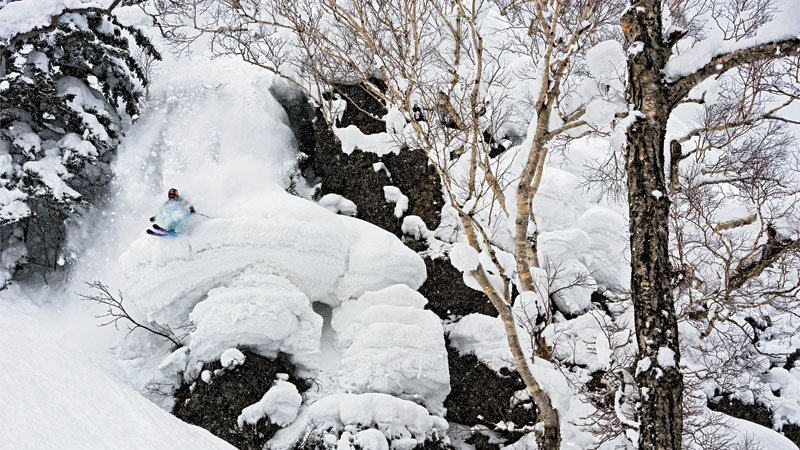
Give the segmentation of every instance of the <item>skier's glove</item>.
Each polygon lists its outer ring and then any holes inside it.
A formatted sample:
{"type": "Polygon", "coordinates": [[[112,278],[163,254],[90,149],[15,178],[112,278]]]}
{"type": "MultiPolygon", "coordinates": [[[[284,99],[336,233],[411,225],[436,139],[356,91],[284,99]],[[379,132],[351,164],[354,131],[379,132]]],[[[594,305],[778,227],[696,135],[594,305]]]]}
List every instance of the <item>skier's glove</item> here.
{"type": "Polygon", "coordinates": [[[151,217],[149,219],[150,222],[155,222],[156,218],[155,216],[151,217]]]}
{"type": "Polygon", "coordinates": [[[195,210],[193,206],[190,206],[189,209],[190,214],[195,214],[196,211],[195,210]]]}

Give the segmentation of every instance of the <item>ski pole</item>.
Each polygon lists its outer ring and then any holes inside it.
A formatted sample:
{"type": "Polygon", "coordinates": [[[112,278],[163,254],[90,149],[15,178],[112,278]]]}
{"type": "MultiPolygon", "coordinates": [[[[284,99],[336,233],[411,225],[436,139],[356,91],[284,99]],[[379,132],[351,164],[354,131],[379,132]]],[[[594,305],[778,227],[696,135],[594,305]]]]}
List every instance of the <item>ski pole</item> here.
{"type": "Polygon", "coordinates": [[[197,212],[194,213],[196,214],[210,219],[214,219],[213,218],[204,214],[197,212]]]}

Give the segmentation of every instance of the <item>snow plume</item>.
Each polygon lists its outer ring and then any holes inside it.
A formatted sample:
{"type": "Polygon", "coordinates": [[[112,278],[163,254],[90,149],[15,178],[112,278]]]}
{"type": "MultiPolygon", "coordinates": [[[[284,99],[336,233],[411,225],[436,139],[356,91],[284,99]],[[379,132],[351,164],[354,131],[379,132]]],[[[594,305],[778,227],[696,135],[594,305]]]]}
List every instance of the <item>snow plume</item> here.
{"type": "MultiPolygon", "coordinates": [[[[323,319],[312,310],[313,303],[325,303],[335,310],[346,305],[366,305],[356,320],[345,325],[354,332],[341,366],[362,366],[357,379],[347,372],[319,375],[325,380],[334,379],[319,396],[321,404],[339,403],[342,384],[364,392],[385,391],[419,402],[430,401],[432,410],[440,407],[449,388],[447,362],[441,325],[435,315],[422,309],[426,300],[415,292],[427,277],[422,259],[393,235],[366,222],[334,213],[320,205],[285,192],[289,173],[296,168],[295,144],[284,113],[268,92],[269,77],[225,59],[179,63],[153,86],[153,100],[130,132],[116,164],[118,193],[109,221],[115,232],[104,254],[83,268],[80,278],[103,277],[111,268],[122,277],[118,284],[131,308],[144,319],[177,328],[188,324],[194,328],[184,341],[187,346],[169,355],[166,347],[144,333],[132,333],[116,351],[136,387],[154,378],[172,384],[176,373],[198,376],[198,363],[228,358],[236,347],[271,357],[284,352],[304,373],[320,374],[321,340],[337,336],[321,337],[323,319]],[[174,187],[205,216],[193,215],[186,233],[174,239],[154,238],[142,232],[165,199],[169,187],[174,187]],[[414,320],[410,323],[397,321],[405,335],[390,339],[391,347],[379,345],[386,337],[374,330],[386,325],[379,313],[392,305],[414,320]],[[378,377],[379,371],[403,364],[408,365],[386,381],[378,377]],[[379,303],[369,304],[371,292],[381,292],[379,303]],[[410,335],[420,347],[405,349],[410,335]]],[[[423,437],[433,429],[444,429],[443,419],[433,419],[423,405],[385,395],[366,405],[379,425],[392,432],[382,439],[423,437]],[[384,416],[393,406],[416,412],[410,416],[384,416]]],[[[289,423],[289,408],[279,413],[255,405],[242,413],[245,421],[263,413],[289,423]]],[[[345,198],[331,199],[340,214],[349,205],[345,198]]],[[[374,443],[377,435],[367,432],[360,439],[374,443]]],[[[283,389],[281,399],[292,397],[283,389]]]]}

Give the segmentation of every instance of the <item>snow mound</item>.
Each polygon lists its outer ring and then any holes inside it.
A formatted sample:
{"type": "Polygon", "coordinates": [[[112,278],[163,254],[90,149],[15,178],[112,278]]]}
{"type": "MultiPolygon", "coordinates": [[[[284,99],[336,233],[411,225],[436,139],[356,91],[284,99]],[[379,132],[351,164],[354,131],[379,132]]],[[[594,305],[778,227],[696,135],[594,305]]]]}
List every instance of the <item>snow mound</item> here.
{"type": "Polygon", "coordinates": [[[337,194],[329,193],[322,197],[318,202],[319,204],[335,214],[340,214],[353,217],[357,215],[357,205],[349,199],[337,194]]]}
{"type": "Polygon", "coordinates": [[[294,384],[281,380],[276,380],[275,384],[270,388],[260,401],[243,409],[241,414],[237,419],[237,423],[240,428],[246,423],[251,425],[256,424],[262,417],[268,417],[271,423],[284,427],[292,423],[297,416],[302,402],[302,398],[294,384]]]}
{"type": "Polygon", "coordinates": [[[255,273],[250,269],[232,281],[228,287],[215,288],[208,292],[208,298],[197,305],[190,315],[190,319],[196,326],[196,330],[192,332],[189,347],[193,358],[202,361],[217,360],[223,352],[232,347],[247,348],[267,358],[276,358],[279,351],[288,353],[295,364],[307,368],[315,368],[319,361],[319,343],[323,319],[313,311],[308,297],[287,280],[274,275],[255,273]]]}
{"type": "Polygon", "coordinates": [[[629,270],[627,233],[628,225],[624,218],[612,210],[598,206],[593,206],[583,213],[578,221],[578,227],[588,235],[588,243],[576,253],[590,271],[598,283],[607,287],[628,285],[630,276],[629,270]]]}
{"type": "Polygon", "coordinates": [[[559,310],[567,314],[573,315],[581,313],[591,306],[591,294],[597,290],[597,284],[587,268],[577,259],[572,259],[553,265],[551,271],[557,273],[557,277],[553,280],[550,290],[553,301],[559,310]]]}
{"type": "MultiPolygon", "coordinates": [[[[342,433],[355,433],[359,430],[374,428],[380,431],[387,440],[393,441],[392,449],[401,450],[410,449],[439,434],[448,428],[446,420],[437,416],[433,416],[423,407],[412,402],[381,393],[351,394],[341,393],[324,397],[303,410],[297,420],[290,426],[281,430],[267,443],[267,447],[274,450],[287,450],[294,447],[299,440],[308,434],[313,433],[322,438],[332,448],[342,433]]],[[[375,438],[373,433],[371,441],[375,438]]]]}
{"type": "MultiPolygon", "coordinates": [[[[448,325],[447,329],[450,345],[461,354],[473,354],[492,369],[499,372],[503,367],[515,371],[515,365],[507,343],[507,338],[502,320],[478,313],[474,313],[463,317],[458,322],[448,325]]],[[[524,338],[520,344],[525,345],[524,338]]]]}
{"type": "Polygon", "coordinates": [[[557,359],[586,367],[590,373],[599,370],[608,370],[611,359],[613,349],[625,345],[629,336],[627,331],[614,332],[610,330],[614,322],[606,313],[599,311],[591,311],[574,319],[556,323],[546,329],[545,338],[553,350],[553,356],[557,359]]]}
{"type": "Polygon", "coordinates": [[[378,392],[392,394],[424,403],[431,410],[437,412],[443,411],[443,403],[450,390],[447,354],[440,319],[433,312],[422,309],[427,302],[421,294],[404,285],[396,285],[377,292],[366,292],[358,300],[345,303],[333,313],[332,326],[338,332],[339,344],[343,350],[340,371],[343,375],[341,381],[343,388],[352,392],[378,392]]]}
{"type": "Polygon", "coordinates": [[[187,322],[190,311],[214,288],[229,286],[230,280],[249,267],[258,266],[260,271],[286,278],[313,302],[323,302],[334,306],[347,299],[357,297],[367,290],[377,290],[396,284],[406,284],[415,289],[421,286],[427,274],[422,259],[390,233],[360,220],[333,214],[316,204],[292,196],[277,188],[265,194],[261,201],[272,205],[269,217],[251,215],[209,220],[195,224],[191,233],[174,239],[160,239],[144,236],[135,241],[119,259],[126,277],[122,290],[146,315],[148,320],[175,327],[187,322]]]}
{"type": "Polygon", "coordinates": [[[575,228],[540,233],[538,240],[539,259],[542,266],[548,262],[556,263],[570,259],[576,255],[580,255],[583,249],[587,248],[590,244],[590,239],[588,234],[583,230],[575,228]]]}
{"type": "Polygon", "coordinates": [[[539,190],[533,202],[533,210],[540,231],[552,231],[571,227],[576,222],[579,212],[583,209],[585,202],[579,186],[580,181],[577,177],[566,171],[549,166],[547,166],[543,175],[539,190]]]}

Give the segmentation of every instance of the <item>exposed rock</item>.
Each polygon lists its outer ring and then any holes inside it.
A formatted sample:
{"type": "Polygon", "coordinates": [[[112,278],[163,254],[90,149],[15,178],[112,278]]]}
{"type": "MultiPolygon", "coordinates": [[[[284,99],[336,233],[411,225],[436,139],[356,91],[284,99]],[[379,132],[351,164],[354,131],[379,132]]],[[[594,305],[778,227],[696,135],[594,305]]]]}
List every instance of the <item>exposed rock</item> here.
{"type": "MultiPolygon", "coordinates": [[[[429,229],[435,229],[440,224],[440,211],[444,203],[440,179],[423,152],[405,149],[398,154],[390,153],[383,156],[356,150],[349,155],[342,152],[341,145],[319,110],[314,111],[303,98],[303,106],[296,106],[297,98],[276,97],[284,105],[298,140],[299,149],[309,156],[301,165],[305,177],[312,183],[320,183],[319,196],[332,193],[345,197],[357,205],[357,217],[402,237],[401,220],[394,216],[394,205],[385,200],[383,186],[397,186],[410,199],[406,215],[418,215],[429,229]],[[382,161],[392,178],[383,171],[375,171],[373,165],[382,161]]],[[[461,355],[448,345],[448,359],[452,391],[445,401],[448,421],[469,425],[485,425],[491,428],[498,422],[511,421],[518,427],[535,424],[537,415],[536,408],[530,401],[511,407],[514,394],[526,387],[516,373],[499,374],[482,363],[473,355],[461,355]]],[[[483,293],[469,288],[463,282],[462,275],[447,259],[425,259],[428,279],[419,290],[428,300],[427,307],[443,319],[456,319],[475,312],[497,317],[497,312],[483,293]]],[[[337,86],[337,92],[345,99],[355,99],[370,115],[349,104],[336,126],[356,125],[365,135],[385,131],[385,123],[374,118],[386,115],[385,106],[369,96],[358,86],[337,86]]],[[[474,443],[484,449],[497,448],[482,435],[476,432],[474,443]]],[[[412,241],[405,243],[419,252],[423,250],[421,242],[412,241]]],[[[441,443],[430,442],[419,450],[442,448],[441,443]]],[[[517,433],[500,433],[510,441],[521,436],[517,433]]],[[[306,442],[306,448],[316,448],[315,444],[306,442]]]]}
{"type": "Polygon", "coordinates": [[[434,259],[425,257],[425,261],[428,277],[424,284],[420,287],[419,292],[428,299],[426,308],[431,310],[441,318],[455,320],[468,314],[479,313],[495,317],[499,315],[484,293],[473,289],[465,285],[463,281],[462,273],[452,266],[449,259],[443,258],[434,259]]]}
{"type": "MultiPolygon", "coordinates": [[[[448,358],[451,380],[451,391],[444,404],[447,409],[446,420],[468,426],[483,425],[491,429],[499,422],[514,422],[516,429],[528,425],[532,426],[536,423],[538,412],[532,401],[527,400],[512,407],[512,401],[515,394],[527,387],[516,372],[509,372],[505,369],[499,374],[480,361],[473,355],[462,355],[455,349],[448,345],[448,358]]],[[[482,436],[476,433],[473,442],[485,449],[492,448],[482,436]]],[[[511,441],[522,437],[517,433],[500,432],[499,435],[511,441]]]]}
{"type": "MultiPolygon", "coordinates": [[[[315,116],[315,109],[303,92],[297,88],[288,85],[288,82],[284,82],[276,81],[276,84],[269,90],[273,96],[284,109],[289,120],[289,126],[293,133],[297,142],[298,149],[302,154],[309,155],[313,153],[316,143],[314,126],[315,116]]],[[[311,161],[305,158],[299,162],[299,170],[303,171],[307,169],[311,161]]]]}
{"type": "MultiPolygon", "coordinates": [[[[351,125],[356,125],[363,134],[374,134],[386,131],[386,127],[384,122],[376,119],[385,116],[387,112],[384,102],[371,95],[364,89],[363,84],[347,85],[343,85],[339,84],[334,86],[334,90],[343,100],[347,101],[348,105],[341,117],[337,122],[337,127],[345,128],[351,125]]],[[[369,81],[383,91],[387,88],[381,79],[374,78],[369,81]]]]}
{"type": "MultiPolygon", "coordinates": [[[[772,412],[765,406],[757,403],[752,405],[745,404],[736,398],[731,398],[730,395],[723,395],[708,403],[709,409],[726,414],[739,419],[745,420],[773,429],[772,412]]],[[[800,426],[793,424],[785,424],[780,432],[787,438],[800,447],[800,426]]]]}
{"type": "Polygon", "coordinates": [[[261,450],[264,445],[280,428],[264,418],[255,424],[238,428],[237,419],[244,408],[259,401],[272,386],[278,373],[290,374],[289,381],[297,386],[299,392],[303,392],[311,386],[304,380],[299,380],[293,377],[294,367],[282,356],[272,360],[244,350],[246,358],[242,365],[223,370],[219,361],[205,365],[203,369],[218,374],[212,376],[209,383],[199,379],[191,385],[185,384],[175,392],[176,403],[173,409],[173,414],[184,421],[204,428],[242,450],[261,450]]]}
{"type": "MultiPolygon", "coordinates": [[[[342,152],[341,144],[318,110],[314,111],[302,93],[288,93],[283,89],[274,91],[276,98],[285,109],[298,142],[299,149],[308,156],[299,166],[310,183],[320,183],[319,197],[331,193],[338,194],[354,202],[358,209],[357,217],[387,230],[398,236],[402,236],[401,228],[402,220],[394,216],[394,204],[385,201],[383,187],[389,185],[397,187],[410,199],[406,215],[418,215],[430,230],[439,226],[441,209],[444,204],[439,177],[422,152],[405,149],[398,154],[390,153],[381,157],[376,154],[355,150],[349,155],[342,152]],[[373,164],[383,162],[391,176],[391,181],[384,171],[375,171],[373,164]]],[[[374,118],[385,116],[385,107],[357,86],[337,86],[337,90],[344,94],[344,98],[358,99],[363,109],[370,108],[368,114],[351,105],[347,107],[338,125],[343,127],[355,124],[365,134],[385,131],[385,123],[374,118]]]]}

